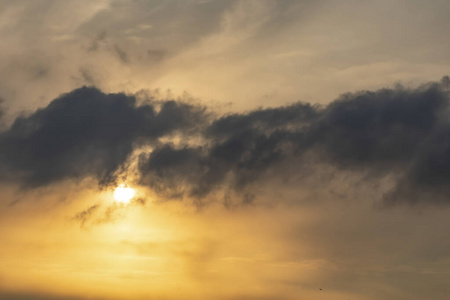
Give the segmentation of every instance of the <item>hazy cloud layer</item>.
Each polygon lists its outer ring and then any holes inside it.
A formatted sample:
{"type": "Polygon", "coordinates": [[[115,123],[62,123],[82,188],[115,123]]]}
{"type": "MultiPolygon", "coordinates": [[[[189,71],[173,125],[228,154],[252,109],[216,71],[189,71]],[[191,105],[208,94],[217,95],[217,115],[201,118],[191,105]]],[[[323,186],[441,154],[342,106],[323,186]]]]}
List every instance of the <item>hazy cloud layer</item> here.
{"type": "Polygon", "coordinates": [[[449,187],[450,171],[449,77],[429,84],[450,72],[450,1],[446,0],[98,0],[0,0],[0,232],[0,299],[98,299],[337,300],[421,300],[426,299],[447,300],[450,293],[449,187]],[[127,204],[114,199],[114,190],[121,183],[135,189],[135,197],[127,204]]]}
{"type": "Polygon", "coordinates": [[[337,169],[372,174],[367,180],[379,180],[388,174],[396,174],[400,178],[395,187],[385,198],[387,202],[447,202],[443,196],[447,191],[450,161],[450,124],[448,120],[449,90],[449,78],[445,77],[438,83],[429,83],[414,89],[400,87],[346,94],[325,106],[298,103],[287,106],[259,109],[249,112],[217,116],[203,107],[172,100],[136,104],[135,97],[122,94],[105,94],[94,88],[82,88],[63,95],[30,115],[17,118],[9,128],[0,134],[1,177],[5,180],[17,180],[27,187],[39,187],[67,179],[96,178],[101,185],[114,181],[116,176],[128,167],[130,155],[140,147],[151,147],[151,151],[143,150],[138,159],[138,182],[160,193],[172,197],[190,196],[199,200],[217,190],[233,190],[243,195],[245,203],[253,200],[250,185],[266,174],[273,176],[289,176],[301,171],[307,163],[311,170],[325,163],[337,169]],[[180,134],[183,138],[175,143],[175,134],[180,134]]]}
{"type": "Polygon", "coordinates": [[[85,85],[94,85],[107,93],[125,91],[133,93],[141,89],[170,89],[179,95],[186,91],[207,101],[213,100],[220,104],[233,102],[233,111],[253,108],[259,105],[275,105],[295,100],[327,103],[342,92],[363,89],[376,89],[398,82],[410,85],[440,77],[448,72],[450,62],[446,54],[450,49],[450,40],[446,34],[450,28],[447,16],[450,10],[450,2],[442,0],[382,1],[365,1],[347,0],[342,3],[326,0],[235,1],[159,0],[137,1],[105,0],[84,3],[72,0],[62,1],[43,0],[39,1],[16,0],[0,2],[0,44],[3,54],[0,60],[0,97],[5,99],[13,112],[41,107],[60,94],[85,85]]]}

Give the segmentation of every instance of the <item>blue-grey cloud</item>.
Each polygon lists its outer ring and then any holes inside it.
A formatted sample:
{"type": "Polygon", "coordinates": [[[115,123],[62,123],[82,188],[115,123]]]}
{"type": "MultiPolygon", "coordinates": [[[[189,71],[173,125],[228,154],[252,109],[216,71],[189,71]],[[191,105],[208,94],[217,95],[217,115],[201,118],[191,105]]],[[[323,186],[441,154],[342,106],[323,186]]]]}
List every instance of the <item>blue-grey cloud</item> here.
{"type": "Polygon", "coordinates": [[[448,119],[449,97],[449,79],[445,76],[442,81],[426,84],[414,89],[400,87],[346,94],[326,106],[301,103],[272,108],[261,108],[253,111],[219,116],[207,111],[204,107],[173,100],[137,105],[134,97],[123,94],[106,94],[94,88],[82,88],[63,95],[30,115],[17,118],[11,126],[0,134],[0,175],[3,180],[15,180],[30,188],[47,185],[66,179],[96,178],[101,185],[114,182],[116,173],[126,167],[129,157],[138,146],[147,145],[154,149],[149,153],[144,152],[139,155],[138,168],[139,182],[166,196],[175,197],[190,196],[200,200],[218,189],[229,189],[245,195],[245,201],[251,201],[249,186],[266,174],[273,176],[286,175],[285,164],[295,165],[300,172],[305,162],[313,156],[322,162],[343,170],[371,172],[374,180],[393,172],[400,175],[400,180],[392,193],[386,196],[386,201],[393,203],[401,201],[416,202],[420,201],[435,202],[446,201],[441,197],[425,197],[426,194],[445,193],[450,176],[450,123],[448,119]],[[173,133],[182,133],[184,142],[176,144],[169,141],[173,133]]]}
{"type": "Polygon", "coordinates": [[[153,104],[137,105],[135,97],[122,94],[105,94],[94,88],[84,87],[63,95],[53,101],[46,107],[38,110],[30,115],[17,118],[10,128],[0,134],[0,176],[4,179],[17,180],[29,187],[38,187],[66,179],[80,179],[90,176],[96,177],[101,183],[108,183],[117,169],[121,167],[132,152],[135,145],[140,142],[150,144],[156,142],[159,137],[166,136],[178,131],[186,131],[201,123],[204,117],[203,108],[173,101],[167,101],[157,105],[153,104]]]}
{"type": "MultiPolygon", "coordinates": [[[[168,144],[159,146],[147,157],[141,157],[140,166],[142,181],[159,191],[172,191],[174,197],[185,193],[197,197],[203,197],[218,187],[227,186],[239,192],[266,173],[277,175],[283,174],[282,162],[297,164],[299,172],[303,167],[301,159],[312,153],[321,161],[342,169],[369,172],[381,176],[395,171],[404,174],[398,188],[406,184],[408,191],[419,188],[432,192],[445,187],[449,179],[450,145],[447,141],[450,135],[447,112],[449,96],[446,76],[441,83],[431,83],[415,89],[398,88],[347,94],[325,107],[299,103],[289,106],[258,110],[242,114],[233,114],[216,119],[205,129],[204,136],[210,141],[204,147],[178,147],[168,144]]],[[[388,195],[386,199],[405,200],[411,201],[407,194],[395,191],[392,195],[388,195]]],[[[423,196],[429,202],[435,201],[423,196]]]]}

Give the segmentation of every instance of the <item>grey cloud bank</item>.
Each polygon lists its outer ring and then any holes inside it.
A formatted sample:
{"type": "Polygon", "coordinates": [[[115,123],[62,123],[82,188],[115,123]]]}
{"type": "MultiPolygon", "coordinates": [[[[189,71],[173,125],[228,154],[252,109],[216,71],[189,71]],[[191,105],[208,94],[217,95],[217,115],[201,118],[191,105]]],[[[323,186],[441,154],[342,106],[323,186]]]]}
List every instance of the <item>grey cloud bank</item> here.
{"type": "Polygon", "coordinates": [[[116,176],[127,169],[132,152],[142,146],[152,147],[152,151],[143,151],[138,158],[138,182],[166,196],[177,197],[189,196],[200,200],[218,189],[233,190],[245,196],[243,201],[252,201],[250,185],[267,173],[273,176],[288,175],[282,164],[295,165],[300,172],[305,163],[314,164],[315,159],[341,170],[371,173],[370,180],[377,180],[393,172],[400,176],[395,188],[385,196],[386,203],[431,203],[446,202],[447,183],[450,178],[450,125],[448,116],[449,96],[449,78],[445,77],[439,82],[432,82],[413,89],[401,87],[345,94],[326,106],[298,103],[286,106],[259,109],[243,113],[219,115],[202,106],[170,100],[137,104],[134,96],[122,94],[106,94],[94,88],[84,87],[62,95],[43,108],[29,115],[17,118],[10,127],[0,133],[0,167],[2,180],[17,182],[28,188],[35,188],[68,179],[94,178],[102,185],[115,182],[116,176]],[[182,141],[175,144],[169,140],[177,134],[184,136],[182,141]],[[202,142],[190,143],[191,139],[202,142]]]}
{"type": "Polygon", "coordinates": [[[62,96],[51,102],[47,107],[38,110],[29,116],[17,118],[8,130],[0,134],[0,158],[3,178],[14,180],[18,177],[27,187],[35,187],[66,179],[81,179],[87,176],[94,176],[101,182],[107,183],[112,175],[125,161],[132,152],[134,144],[143,139],[150,144],[159,138],[175,131],[186,131],[199,124],[204,117],[202,108],[172,101],[163,102],[156,113],[154,105],[143,105],[137,106],[135,98],[121,94],[105,94],[94,88],[80,88],[62,96]]]}

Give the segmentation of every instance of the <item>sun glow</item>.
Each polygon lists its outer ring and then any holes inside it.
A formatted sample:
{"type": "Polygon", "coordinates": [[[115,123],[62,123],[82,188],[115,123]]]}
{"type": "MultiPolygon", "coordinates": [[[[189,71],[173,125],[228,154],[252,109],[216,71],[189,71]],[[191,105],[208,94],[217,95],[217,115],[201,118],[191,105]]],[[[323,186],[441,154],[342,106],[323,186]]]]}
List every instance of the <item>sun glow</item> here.
{"type": "Polygon", "coordinates": [[[123,184],[120,184],[115,190],[113,196],[116,201],[122,203],[126,204],[130,202],[130,201],[135,195],[135,190],[129,187],[127,187],[123,184]]]}

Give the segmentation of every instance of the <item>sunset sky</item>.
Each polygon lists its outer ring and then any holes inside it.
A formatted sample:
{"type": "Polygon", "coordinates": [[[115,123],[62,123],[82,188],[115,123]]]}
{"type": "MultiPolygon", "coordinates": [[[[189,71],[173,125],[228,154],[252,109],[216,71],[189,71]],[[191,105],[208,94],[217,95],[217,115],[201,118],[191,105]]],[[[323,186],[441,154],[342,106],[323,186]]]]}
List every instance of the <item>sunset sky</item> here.
{"type": "Polygon", "coordinates": [[[0,0],[0,300],[424,300],[448,300],[450,293],[450,77],[450,0],[179,0],[0,0]]]}

